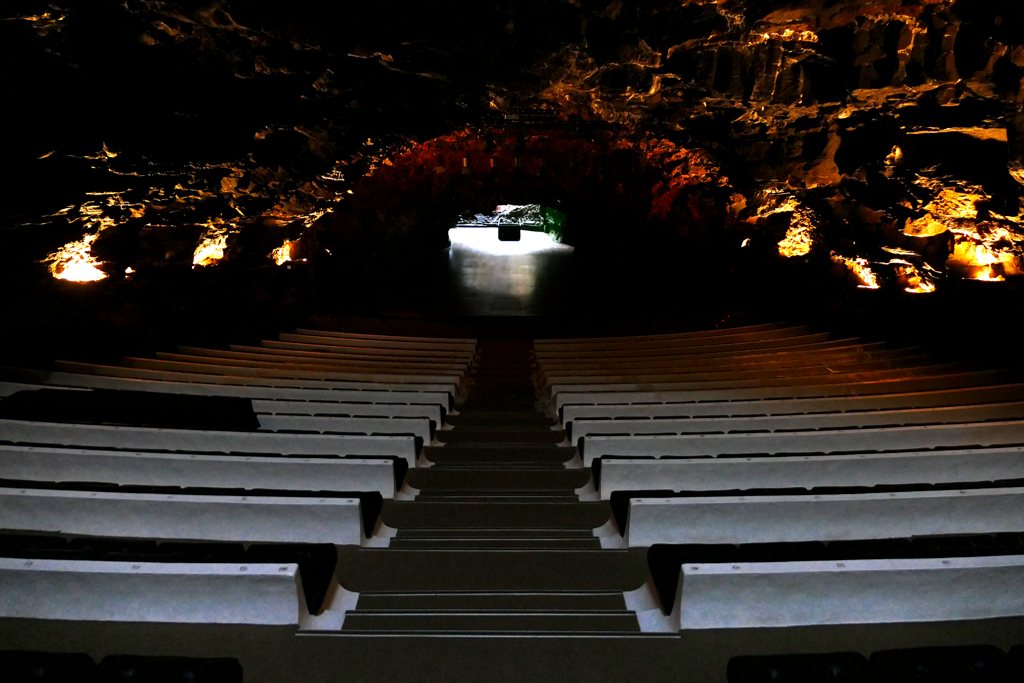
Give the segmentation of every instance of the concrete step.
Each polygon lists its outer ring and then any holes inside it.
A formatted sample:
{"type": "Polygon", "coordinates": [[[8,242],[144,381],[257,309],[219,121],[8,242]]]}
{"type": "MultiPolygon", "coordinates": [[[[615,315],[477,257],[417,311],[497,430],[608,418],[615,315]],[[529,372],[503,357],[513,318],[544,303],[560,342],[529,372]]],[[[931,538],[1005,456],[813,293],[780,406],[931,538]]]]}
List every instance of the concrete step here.
{"type": "Polygon", "coordinates": [[[484,489],[497,490],[506,489],[539,491],[582,488],[591,478],[591,470],[575,469],[566,469],[559,463],[549,465],[545,465],[545,469],[513,469],[483,468],[475,470],[469,469],[454,469],[448,465],[440,464],[434,467],[410,469],[406,475],[406,481],[413,487],[426,492],[431,489],[484,489]]]}
{"type": "Polygon", "coordinates": [[[466,486],[462,487],[432,487],[421,489],[418,500],[425,496],[437,497],[458,496],[464,496],[483,497],[492,496],[504,498],[521,496],[532,497],[563,497],[567,496],[576,497],[574,488],[567,487],[561,488],[538,489],[534,488],[517,488],[507,487],[503,488],[477,487],[466,486]]]}
{"type": "Polygon", "coordinates": [[[429,502],[384,500],[380,519],[390,527],[399,529],[408,528],[566,528],[595,529],[605,524],[611,517],[611,507],[607,501],[550,503],[544,502],[525,504],[517,502],[429,502]]]}
{"type": "Polygon", "coordinates": [[[479,538],[392,538],[388,547],[392,549],[425,550],[599,550],[601,546],[598,538],[524,538],[498,538],[483,537],[479,538]]]}
{"type": "Polygon", "coordinates": [[[562,442],[567,438],[564,430],[538,429],[482,429],[456,429],[435,432],[437,440],[447,445],[451,444],[460,445],[480,445],[557,444],[562,442]]]}
{"type": "Polygon", "coordinates": [[[395,612],[363,612],[357,609],[346,614],[342,632],[365,632],[474,633],[485,632],[549,634],[554,633],[587,633],[620,634],[639,633],[640,629],[635,613],[629,612],[552,613],[548,612],[419,612],[415,613],[395,612]]]}
{"type": "Polygon", "coordinates": [[[516,427],[548,427],[556,425],[556,421],[537,412],[525,412],[493,413],[465,412],[447,418],[448,423],[460,429],[464,428],[501,426],[516,427]]]}
{"type": "MultiPolygon", "coordinates": [[[[523,463],[497,461],[489,463],[482,463],[471,461],[465,462],[454,462],[435,464],[429,469],[436,468],[441,471],[488,472],[539,472],[552,473],[558,471],[563,471],[567,469],[562,462],[549,463],[539,462],[521,462],[523,463]]],[[[582,471],[582,468],[576,468],[570,471],[582,471]]]]}
{"type": "Polygon", "coordinates": [[[545,420],[543,424],[539,423],[529,424],[496,424],[492,421],[480,420],[476,423],[471,425],[460,425],[455,429],[446,431],[450,434],[460,433],[465,434],[494,433],[530,434],[546,434],[563,430],[554,425],[552,420],[545,420]]]}
{"type": "Polygon", "coordinates": [[[409,612],[415,610],[438,611],[474,611],[481,610],[504,611],[548,611],[595,612],[627,611],[622,593],[614,591],[550,592],[468,592],[453,591],[425,593],[365,592],[360,594],[357,607],[360,611],[381,610],[399,610],[409,612]]]}
{"type": "Polygon", "coordinates": [[[576,454],[576,449],[572,447],[561,447],[550,445],[539,445],[535,446],[523,444],[504,446],[497,444],[475,445],[453,445],[445,447],[423,447],[422,454],[433,463],[478,462],[482,464],[499,462],[516,463],[532,462],[537,463],[563,463],[572,459],[576,454]]]}
{"type": "Polygon", "coordinates": [[[425,494],[421,493],[415,497],[415,502],[448,502],[471,503],[488,503],[492,502],[525,504],[530,503],[570,503],[579,501],[579,497],[575,494],[557,495],[537,495],[507,494],[469,495],[457,493],[437,494],[425,494]]]}
{"type": "Polygon", "coordinates": [[[436,591],[491,592],[507,591],[530,592],[631,591],[643,586],[648,576],[646,549],[611,550],[520,550],[512,551],[490,550],[414,550],[341,547],[336,573],[345,589],[358,592],[419,592],[436,591]]]}
{"type": "Polygon", "coordinates": [[[532,527],[497,529],[461,528],[453,527],[442,529],[420,528],[409,528],[398,530],[396,538],[516,538],[520,537],[537,538],[594,538],[591,530],[576,528],[540,528],[532,527]]]}

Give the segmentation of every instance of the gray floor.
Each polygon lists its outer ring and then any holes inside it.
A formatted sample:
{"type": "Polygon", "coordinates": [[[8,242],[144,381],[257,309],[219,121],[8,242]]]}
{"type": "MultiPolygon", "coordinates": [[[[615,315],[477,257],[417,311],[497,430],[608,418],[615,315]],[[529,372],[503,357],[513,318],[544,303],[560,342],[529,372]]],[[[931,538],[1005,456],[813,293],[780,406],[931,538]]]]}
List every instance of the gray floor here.
{"type": "Polygon", "coordinates": [[[457,228],[449,232],[452,245],[449,251],[449,264],[453,293],[462,314],[484,316],[531,316],[552,313],[558,302],[550,296],[552,288],[551,278],[559,279],[569,266],[573,248],[555,243],[544,233],[524,231],[519,242],[502,242],[498,240],[497,228],[457,228]]]}

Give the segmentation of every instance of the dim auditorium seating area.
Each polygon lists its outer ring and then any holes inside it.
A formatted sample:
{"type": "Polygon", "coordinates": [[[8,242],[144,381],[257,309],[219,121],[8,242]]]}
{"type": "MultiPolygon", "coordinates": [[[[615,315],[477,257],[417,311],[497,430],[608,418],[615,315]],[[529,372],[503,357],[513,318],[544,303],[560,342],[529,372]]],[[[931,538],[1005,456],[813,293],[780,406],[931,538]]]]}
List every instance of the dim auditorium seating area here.
{"type": "Polygon", "coordinates": [[[0,376],[0,511],[0,572],[4,577],[3,617],[84,621],[243,624],[288,624],[305,628],[339,627],[348,595],[335,576],[338,547],[386,545],[391,530],[378,519],[383,500],[400,496],[406,473],[443,423],[475,358],[476,343],[302,331],[250,352],[189,348],[151,360],[127,358],[118,367],[58,362],[51,371],[5,368],[0,376]]]}
{"type": "Polygon", "coordinates": [[[768,628],[838,624],[969,620],[1024,616],[1024,427],[1024,390],[1019,373],[934,363],[921,350],[884,348],[855,339],[832,340],[802,327],[768,326],[635,338],[537,341],[538,378],[587,466],[593,467],[595,495],[610,502],[613,513],[601,539],[604,547],[647,547],[653,585],[661,609],[642,615],[641,624],[650,629],[768,628]]]}
{"type": "Polygon", "coordinates": [[[374,677],[390,680],[511,680],[497,666],[519,680],[702,680],[750,683],[765,681],[1024,681],[1024,372],[1014,368],[937,360],[927,350],[836,336],[807,326],[773,323],[648,336],[553,339],[466,339],[375,335],[301,329],[255,346],[189,347],[110,365],[56,361],[51,368],[0,367],[0,631],[0,668],[25,681],[311,681],[374,677]]]}

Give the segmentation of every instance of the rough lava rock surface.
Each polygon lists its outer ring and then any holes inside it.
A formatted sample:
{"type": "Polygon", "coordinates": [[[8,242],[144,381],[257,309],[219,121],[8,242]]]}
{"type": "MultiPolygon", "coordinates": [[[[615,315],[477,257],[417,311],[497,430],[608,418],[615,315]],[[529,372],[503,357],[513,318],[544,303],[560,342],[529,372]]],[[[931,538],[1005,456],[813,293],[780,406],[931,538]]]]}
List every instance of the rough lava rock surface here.
{"type": "Polygon", "coordinates": [[[168,272],[277,268],[289,258],[329,270],[371,253],[419,252],[446,244],[446,231],[461,212],[490,212],[497,203],[546,203],[568,214],[567,242],[600,250],[623,234],[714,249],[723,261],[742,250],[767,261],[824,263],[852,286],[930,293],[949,279],[1012,279],[1024,272],[1024,4],[1014,0],[668,0],[648,2],[571,0],[331,3],[128,0],[15,1],[0,10],[8,120],[8,178],[0,221],[11,246],[3,259],[24,272],[49,255],[52,275],[85,258],[98,277],[161,278],[168,272]]]}

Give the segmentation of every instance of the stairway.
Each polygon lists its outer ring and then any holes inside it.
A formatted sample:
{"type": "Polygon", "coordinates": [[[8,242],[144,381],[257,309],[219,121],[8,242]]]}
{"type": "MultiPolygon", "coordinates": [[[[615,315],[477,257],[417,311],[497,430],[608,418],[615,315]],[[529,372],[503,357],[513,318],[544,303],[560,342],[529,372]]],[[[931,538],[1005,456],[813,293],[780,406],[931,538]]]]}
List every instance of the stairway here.
{"type": "Polygon", "coordinates": [[[480,354],[468,396],[448,422],[454,428],[437,431],[439,446],[425,447],[423,457],[433,464],[408,472],[407,485],[418,491],[414,500],[388,501],[382,514],[383,521],[398,531],[387,549],[358,549],[342,571],[348,589],[360,592],[356,608],[346,614],[343,634],[384,634],[623,635],[641,632],[635,612],[628,610],[623,594],[644,584],[647,572],[643,554],[624,550],[603,550],[593,532],[611,517],[608,503],[581,501],[576,491],[588,483],[591,473],[581,468],[574,448],[565,446],[565,433],[541,411],[531,379],[530,343],[516,340],[481,341],[480,354]]]}

